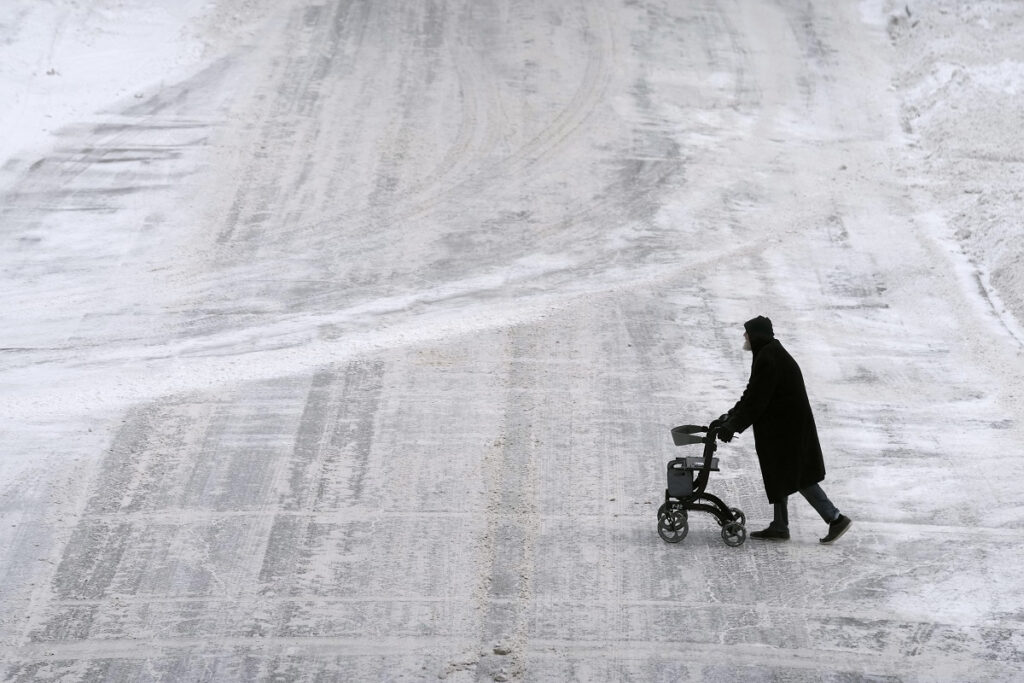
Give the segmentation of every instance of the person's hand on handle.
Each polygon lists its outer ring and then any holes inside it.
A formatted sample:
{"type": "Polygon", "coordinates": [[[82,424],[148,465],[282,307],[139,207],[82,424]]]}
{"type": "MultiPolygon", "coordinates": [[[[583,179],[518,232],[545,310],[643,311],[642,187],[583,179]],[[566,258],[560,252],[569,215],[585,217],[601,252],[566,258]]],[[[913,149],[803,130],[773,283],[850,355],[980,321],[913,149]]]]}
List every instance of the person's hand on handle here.
{"type": "Polygon", "coordinates": [[[725,443],[729,443],[733,438],[735,434],[735,427],[727,420],[718,426],[718,439],[725,443]]]}

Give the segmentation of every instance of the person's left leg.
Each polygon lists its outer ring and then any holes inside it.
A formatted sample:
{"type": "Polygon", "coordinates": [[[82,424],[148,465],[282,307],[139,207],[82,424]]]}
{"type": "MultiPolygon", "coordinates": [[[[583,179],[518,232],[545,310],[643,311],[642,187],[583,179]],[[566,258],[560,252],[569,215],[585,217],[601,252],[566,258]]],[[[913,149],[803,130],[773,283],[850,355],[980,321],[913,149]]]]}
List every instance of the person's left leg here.
{"type": "Polygon", "coordinates": [[[830,524],[838,519],[840,515],[839,511],[829,499],[819,484],[814,484],[798,491],[818,513],[826,523],[830,524]]]}
{"type": "Polygon", "coordinates": [[[819,541],[824,544],[829,544],[835,541],[847,531],[851,524],[851,520],[846,516],[841,514],[817,483],[800,491],[801,495],[813,506],[825,522],[829,524],[829,533],[819,541]]]}

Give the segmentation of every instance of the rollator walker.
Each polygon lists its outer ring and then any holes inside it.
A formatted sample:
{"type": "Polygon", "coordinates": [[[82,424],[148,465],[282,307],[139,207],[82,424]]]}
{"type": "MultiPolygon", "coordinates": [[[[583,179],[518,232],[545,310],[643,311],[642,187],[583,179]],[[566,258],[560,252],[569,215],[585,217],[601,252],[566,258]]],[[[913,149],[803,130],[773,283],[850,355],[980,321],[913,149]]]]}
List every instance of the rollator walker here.
{"type": "Polygon", "coordinates": [[[676,446],[703,443],[703,456],[679,457],[669,461],[667,468],[667,488],[665,494],[665,501],[658,510],[658,533],[665,542],[674,543],[682,541],[688,533],[688,512],[693,511],[707,512],[715,517],[721,527],[721,536],[726,545],[736,547],[742,545],[747,537],[744,512],[737,508],[728,506],[718,497],[705,491],[711,471],[719,471],[718,458],[713,457],[717,447],[716,441],[718,426],[714,424],[710,427],[691,425],[677,426],[670,431],[676,446]]]}

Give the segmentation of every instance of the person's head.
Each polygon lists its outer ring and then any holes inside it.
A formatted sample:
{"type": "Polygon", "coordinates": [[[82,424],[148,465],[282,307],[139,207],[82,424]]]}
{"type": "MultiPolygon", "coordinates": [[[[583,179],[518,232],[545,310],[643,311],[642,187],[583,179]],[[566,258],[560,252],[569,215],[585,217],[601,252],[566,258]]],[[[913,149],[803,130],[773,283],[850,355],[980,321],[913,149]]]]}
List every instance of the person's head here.
{"type": "Polygon", "coordinates": [[[758,316],[744,323],[745,332],[744,333],[744,349],[755,351],[775,338],[772,325],[770,318],[763,316],[758,316]]]}

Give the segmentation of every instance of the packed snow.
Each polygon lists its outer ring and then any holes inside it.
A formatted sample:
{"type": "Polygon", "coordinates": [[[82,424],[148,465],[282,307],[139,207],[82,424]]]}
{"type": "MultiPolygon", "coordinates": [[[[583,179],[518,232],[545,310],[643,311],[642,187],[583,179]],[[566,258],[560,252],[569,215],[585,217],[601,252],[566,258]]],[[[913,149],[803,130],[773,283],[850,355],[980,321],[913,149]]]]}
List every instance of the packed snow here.
{"type": "MultiPolygon", "coordinates": [[[[832,3],[639,0],[446,2],[272,0],[6,0],[0,4],[0,285],[0,675],[4,681],[608,680],[1001,681],[1024,679],[1024,389],[1024,136],[1024,5],[1014,0],[832,3]],[[741,323],[763,313],[803,369],[826,455],[826,492],[855,525],[833,547],[818,544],[826,526],[798,496],[790,502],[791,541],[725,546],[713,517],[692,512],[687,538],[668,545],[656,533],[667,462],[687,450],[671,445],[672,425],[710,420],[734,404],[750,372],[741,323]]],[[[721,446],[708,489],[745,512],[749,532],[770,522],[751,434],[721,446]]]]}

